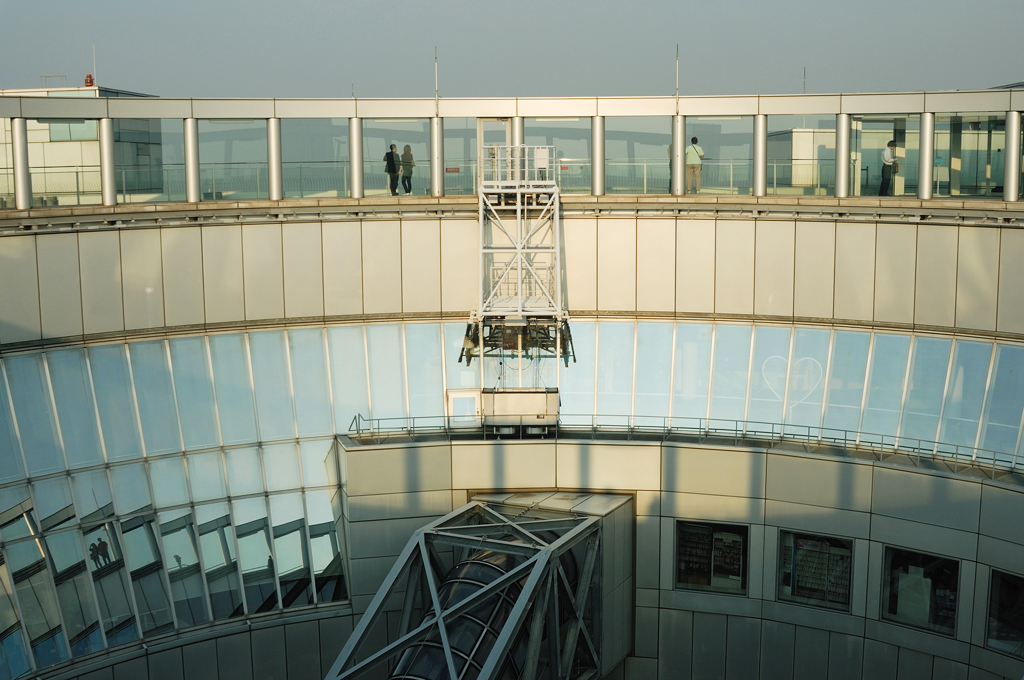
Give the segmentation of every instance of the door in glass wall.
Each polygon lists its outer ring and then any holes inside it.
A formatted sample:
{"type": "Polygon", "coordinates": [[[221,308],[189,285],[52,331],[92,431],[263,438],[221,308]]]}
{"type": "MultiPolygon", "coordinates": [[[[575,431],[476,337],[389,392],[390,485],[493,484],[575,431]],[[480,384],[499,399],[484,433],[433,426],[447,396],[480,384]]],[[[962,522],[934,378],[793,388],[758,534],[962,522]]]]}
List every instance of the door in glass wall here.
{"type": "Polygon", "coordinates": [[[851,196],[915,196],[918,188],[919,144],[919,115],[897,114],[877,114],[851,117],[851,196]]]}
{"type": "Polygon", "coordinates": [[[955,197],[1002,198],[1005,154],[1005,113],[980,113],[964,114],[952,113],[935,115],[933,197],[955,197]]]}

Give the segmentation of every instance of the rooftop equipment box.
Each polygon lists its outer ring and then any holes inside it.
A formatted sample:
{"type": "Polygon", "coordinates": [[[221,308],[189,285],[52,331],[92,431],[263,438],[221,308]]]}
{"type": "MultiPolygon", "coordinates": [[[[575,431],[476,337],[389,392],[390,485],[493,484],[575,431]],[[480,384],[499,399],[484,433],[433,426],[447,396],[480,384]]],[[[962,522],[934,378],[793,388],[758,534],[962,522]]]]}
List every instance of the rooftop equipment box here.
{"type": "Polygon", "coordinates": [[[485,424],[499,426],[524,426],[553,425],[557,424],[559,403],[558,390],[554,388],[519,388],[495,389],[491,388],[482,390],[482,408],[485,424]]]}

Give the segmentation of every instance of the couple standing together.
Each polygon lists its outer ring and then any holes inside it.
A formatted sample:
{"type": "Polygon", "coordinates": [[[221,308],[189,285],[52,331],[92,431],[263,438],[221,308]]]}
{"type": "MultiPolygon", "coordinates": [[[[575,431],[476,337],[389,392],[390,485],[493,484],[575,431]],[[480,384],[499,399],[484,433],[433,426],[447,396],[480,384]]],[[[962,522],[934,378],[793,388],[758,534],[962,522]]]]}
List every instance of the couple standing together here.
{"type": "Polygon", "coordinates": [[[385,155],[383,159],[385,163],[385,171],[390,181],[390,192],[393,197],[399,195],[397,189],[400,177],[405,195],[412,194],[412,175],[415,164],[411,151],[410,145],[405,145],[402,154],[398,154],[396,144],[391,144],[390,149],[385,155]]]}

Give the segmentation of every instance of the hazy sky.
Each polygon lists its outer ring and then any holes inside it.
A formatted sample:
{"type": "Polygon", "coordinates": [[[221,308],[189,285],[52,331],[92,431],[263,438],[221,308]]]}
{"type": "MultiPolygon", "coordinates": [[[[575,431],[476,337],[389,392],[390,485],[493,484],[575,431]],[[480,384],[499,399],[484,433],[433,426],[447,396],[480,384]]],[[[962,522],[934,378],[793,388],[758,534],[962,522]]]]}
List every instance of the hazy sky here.
{"type": "Polygon", "coordinates": [[[806,65],[808,92],[981,89],[1024,80],[1021,46],[1024,0],[857,0],[742,0],[610,2],[606,1],[377,0],[370,2],[334,2],[310,0],[172,0],[158,3],[122,0],[0,0],[0,88],[35,87],[41,74],[66,74],[69,84],[79,84],[92,68],[91,43],[96,42],[98,82],[106,86],[168,96],[349,97],[353,87],[358,97],[428,97],[433,95],[433,48],[439,48],[441,96],[556,96],[673,94],[675,43],[680,44],[682,94],[799,93],[806,65]]]}

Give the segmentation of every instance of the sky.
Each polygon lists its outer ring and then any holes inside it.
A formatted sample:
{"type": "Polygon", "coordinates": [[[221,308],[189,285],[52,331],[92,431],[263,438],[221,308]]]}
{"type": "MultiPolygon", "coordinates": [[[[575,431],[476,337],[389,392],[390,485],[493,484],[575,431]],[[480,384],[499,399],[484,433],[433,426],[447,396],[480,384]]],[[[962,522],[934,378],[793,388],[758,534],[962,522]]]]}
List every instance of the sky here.
{"type": "Polygon", "coordinates": [[[435,46],[438,53],[441,97],[670,95],[675,93],[675,50],[679,44],[681,95],[801,93],[805,66],[807,93],[983,89],[1024,80],[1024,65],[1020,45],[1024,23],[1024,0],[861,0],[854,2],[795,0],[648,0],[641,2],[554,0],[379,0],[356,2],[313,0],[175,0],[156,3],[124,0],[0,0],[0,89],[38,86],[42,74],[65,74],[70,85],[80,85],[92,66],[92,42],[96,45],[97,81],[104,86],[172,97],[350,97],[433,97],[435,46]]]}

